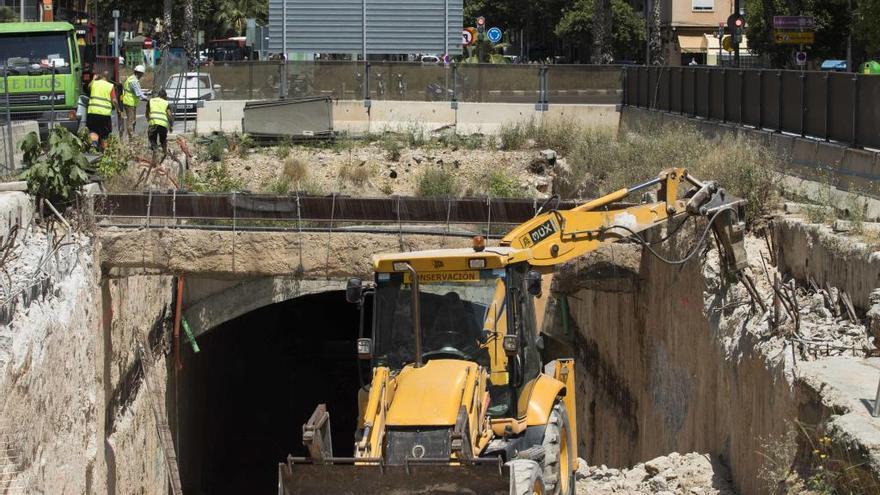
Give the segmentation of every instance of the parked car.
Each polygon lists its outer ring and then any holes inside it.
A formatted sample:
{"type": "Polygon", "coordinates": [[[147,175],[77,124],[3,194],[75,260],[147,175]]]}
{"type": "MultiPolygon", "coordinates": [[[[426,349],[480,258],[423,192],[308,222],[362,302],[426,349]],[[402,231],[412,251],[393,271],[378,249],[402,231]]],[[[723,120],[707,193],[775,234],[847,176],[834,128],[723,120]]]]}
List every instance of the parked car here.
{"type": "Polygon", "coordinates": [[[219,97],[221,87],[212,83],[210,74],[190,72],[174,74],[166,81],[165,86],[170,108],[175,118],[195,117],[198,107],[202,106],[204,101],[211,100],[219,97]]]}

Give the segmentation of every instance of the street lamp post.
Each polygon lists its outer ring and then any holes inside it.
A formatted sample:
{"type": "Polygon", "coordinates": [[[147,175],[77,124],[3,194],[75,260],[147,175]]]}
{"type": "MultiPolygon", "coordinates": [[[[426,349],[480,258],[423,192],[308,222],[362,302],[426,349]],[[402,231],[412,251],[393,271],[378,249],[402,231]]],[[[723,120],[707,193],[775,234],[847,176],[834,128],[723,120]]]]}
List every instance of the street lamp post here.
{"type": "Polygon", "coordinates": [[[119,48],[119,20],[120,14],[119,10],[112,10],[112,16],[114,20],[114,43],[113,47],[114,55],[118,61],[120,55],[119,48]]]}

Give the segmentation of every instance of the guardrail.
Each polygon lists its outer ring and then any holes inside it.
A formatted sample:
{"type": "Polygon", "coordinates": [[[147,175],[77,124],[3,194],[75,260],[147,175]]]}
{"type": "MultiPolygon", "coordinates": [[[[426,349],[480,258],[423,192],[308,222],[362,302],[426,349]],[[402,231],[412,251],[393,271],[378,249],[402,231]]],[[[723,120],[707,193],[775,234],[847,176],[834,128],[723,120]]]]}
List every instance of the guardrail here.
{"type": "Polygon", "coordinates": [[[407,62],[293,61],[252,61],[248,62],[219,62],[199,67],[197,72],[211,75],[212,83],[221,87],[214,98],[229,99],[273,99],[285,95],[291,97],[322,96],[344,100],[380,100],[470,102],[528,103],[539,105],[571,103],[616,104],[621,102],[622,84],[620,67],[609,65],[458,64],[443,65],[407,62]]]}
{"type": "Polygon", "coordinates": [[[137,227],[146,226],[167,227],[170,219],[176,227],[214,227],[263,230],[323,230],[333,229],[353,231],[342,224],[380,224],[397,226],[418,224],[475,225],[485,226],[485,233],[496,235],[494,227],[518,224],[549,208],[568,209],[579,204],[571,201],[479,198],[424,198],[410,197],[358,198],[338,195],[322,196],[281,196],[241,193],[202,194],[198,193],[122,193],[94,195],[94,212],[99,224],[137,227]],[[316,229],[317,224],[324,225],[316,229]]]}
{"type": "Polygon", "coordinates": [[[854,147],[880,148],[880,77],[870,75],[808,71],[698,67],[625,67],[623,104],[708,119],[842,143],[854,147]]]}

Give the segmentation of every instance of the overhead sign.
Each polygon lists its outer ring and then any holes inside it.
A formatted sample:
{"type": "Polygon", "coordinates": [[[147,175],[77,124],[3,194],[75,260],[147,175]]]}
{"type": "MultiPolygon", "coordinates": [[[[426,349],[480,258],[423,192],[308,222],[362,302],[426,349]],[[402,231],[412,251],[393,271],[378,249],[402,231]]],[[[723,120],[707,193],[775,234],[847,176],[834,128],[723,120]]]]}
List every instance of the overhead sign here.
{"type": "Polygon", "coordinates": [[[774,33],[774,44],[802,44],[809,45],[814,43],[815,39],[815,33],[811,31],[805,31],[801,32],[795,31],[780,31],[776,30],[774,33]]]}
{"type": "Polygon", "coordinates": [[[473,43],[475,36],[471,33],[470,28],[467,28],[462,30],[462,44],[465,46],[471,45],[473,43]]]}
{"type": "Polygon", "coordinates": [[[774,16],[773,21],[773,25],[774,29],[815,29],[815,18],[811,16],[774,16]]]}
{"type": "Polygon", "coordinates": [[[496,27],[493,27],[488,30],[486,34],[490,42],[494,44],[500,42],[502,38],[502,32],[500,28],[496,27]]]}

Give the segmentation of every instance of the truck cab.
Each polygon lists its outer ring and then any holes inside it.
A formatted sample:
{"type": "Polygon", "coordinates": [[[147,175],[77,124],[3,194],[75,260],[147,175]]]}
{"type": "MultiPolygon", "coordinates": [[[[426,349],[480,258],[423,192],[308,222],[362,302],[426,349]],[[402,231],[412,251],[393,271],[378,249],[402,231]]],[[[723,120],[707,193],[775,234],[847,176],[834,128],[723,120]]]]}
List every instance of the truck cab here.
{"type": "Polygon", "coordinates": [[[9,107],[11,121],[37,121],[42,135],[46,133],[51,125],[61,125],[75,133],[79,125],[76,108],[81,89],[82,65],[76,39],[74,26],[65,22],[20,22],[16,23],[0,23],[0,96],[0,105],[9,107]]]}

